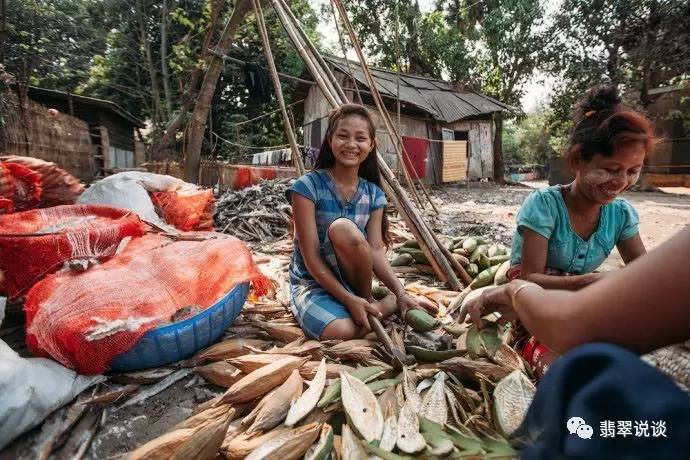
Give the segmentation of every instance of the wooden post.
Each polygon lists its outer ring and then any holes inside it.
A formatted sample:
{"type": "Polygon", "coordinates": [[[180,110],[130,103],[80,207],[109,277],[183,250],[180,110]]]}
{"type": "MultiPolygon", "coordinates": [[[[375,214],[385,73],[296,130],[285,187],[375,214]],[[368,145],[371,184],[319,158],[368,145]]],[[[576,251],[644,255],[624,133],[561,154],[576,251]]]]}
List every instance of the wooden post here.
{"type": "Polygon", "coordinates": [[[99,130],[101,143],[101,154],[103,157],[103,177],[107,176],[108,170],[112,168],[109,147],[110,146],[109,139],[109,134],[107,128],[104,126],[99,126],[99,130]]]}
{"type": "Polygon", "coordinates": [[[494,172],[493,176],[496,183],[501,184],[505,183],[504,173],[505,174],[504,162],[502,152],[502,140],[503,120],[503,116],[502,112],[495,112],[493,117],[495,130],[494,135],[493,155],[494,163],[494,172]]]}

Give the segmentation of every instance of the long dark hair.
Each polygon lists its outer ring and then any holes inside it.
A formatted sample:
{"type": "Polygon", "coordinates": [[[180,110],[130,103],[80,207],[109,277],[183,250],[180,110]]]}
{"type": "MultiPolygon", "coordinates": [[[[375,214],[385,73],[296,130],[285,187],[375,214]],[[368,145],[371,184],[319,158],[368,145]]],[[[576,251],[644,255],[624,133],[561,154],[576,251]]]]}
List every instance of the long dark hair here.
{"type": "MultiPolygon", "coordinates": [[[[365,119],[368,125],[370,139],[374,143],[374,147],[367,157],[359,166],[358,173],[359,177],[365,179],[381,188],[381,177],[377,159],[376,134],[376,126],[367,109],[363,105],[349,103],[333,109],[328,116],[328,123],[326,133],[320,148],[318,157],[315,163],[314,169],[326,169],[335,166],[335,158],[331,147],[330,142],[338,126],[339,122],[349,116],[357,116],[365,119]]],[[[391,242],[389,231],[389,222],[384,208],[382,224],[382,235],[385,243],[388,247],[391,242]]]]}
{"type": "Polygon", "coordinates": [[[590,88],[577,105],[573,117],[575,123],[570,136],[570,143],[567,153],[567,157],[571,163],[578,157],[586,161],[590,161],[594,155],[598,153],[609,158],[619,146],[633,142],[643,142],[647,154],[651,152],[657,140],[654,134],[654,125],[646,116],[624,105],[616,87],[612,85],[601,85],[590,88]]]}

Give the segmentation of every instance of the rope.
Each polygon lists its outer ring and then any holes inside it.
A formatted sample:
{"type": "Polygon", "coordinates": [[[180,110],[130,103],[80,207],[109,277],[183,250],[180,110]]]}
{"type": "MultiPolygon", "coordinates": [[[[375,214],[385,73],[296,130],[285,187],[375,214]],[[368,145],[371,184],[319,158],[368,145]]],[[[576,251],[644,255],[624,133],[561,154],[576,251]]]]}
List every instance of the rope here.
{"type": "MultiPolygon", "coordinates": [[[[265,146],[259,147],[248,145],[236,143],[226,139],[217,134],[218,133],[213,132],[213,135],[219,140],[227,144],[239,147],[264,151],[281,149],[290,147],[290,144],[285,144],[270,146],[265,146]]],[[[298,147],[305,147],[304,145],[297,144],[298,147]]]]}
{"type": "Polygon", "coordinates": [[[337,32],[342,53],[347,65],[350,76],[360,104],[362,104],[363,100],[359,89],[357,81],[354,75],[354,70],[349,59],[347,58],[347,54],[345,45],[340,28],[334,6],[330,3],[331,11],[337,32]]]}

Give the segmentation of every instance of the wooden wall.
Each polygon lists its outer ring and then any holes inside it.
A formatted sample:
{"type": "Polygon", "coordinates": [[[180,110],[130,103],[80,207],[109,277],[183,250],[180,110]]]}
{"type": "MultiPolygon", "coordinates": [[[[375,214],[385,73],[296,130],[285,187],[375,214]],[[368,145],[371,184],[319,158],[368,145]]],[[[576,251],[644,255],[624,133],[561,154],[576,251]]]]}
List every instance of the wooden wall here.
{"type": "Polygon", "coordinates": [[[493,178],[494,163],[493,154],[494,127],[492,120],[463,120],[451,124],[448,129],[468,131],[468,152],[469,156],[468,175],[470,179],[493,178]]]}
{"type": "MultiPolygon", "coordinates": [[[[491,119],[464,120],[449,124],[438,122],[430,118],[426,119],[402,114],[400,121],[400,135],[431,139],[427,156],[426,183],[442,184],[443,144],[432,140],[441,140],[441,128],[456,130],[468,131],[468,167],[467,176],[471,179],[493,178],[494,161],[493,156],[494,124],[491,119]]],[[[311,85],[304,103],[304,144],[316,148],[320,147],[327,125],[327,116],[331,109],[325,97],[316,85],[311,85]]],[[[377,135],[378,149],[391,169],[397,168],[397,159],[394,146],[375,107],[369,107],[377,126],[377,135]]],[[[390,113],[392,120],[397,123],[397,113],[390,113]]],[[[344,76],[339,75],[340,82],[344,85],[344,76]]],[[[352,96],[350,91],[348,97],[352,96]]]]}
{"type": "Polygon", "coordinates": [[[6,124],[0,127],[0,153],[14,155],[29,156],[53,162],[82,181],[91,181],[94,174],[94,162],[92,152],[92,145],[87,124],[82,120],[61,112],[53,114],[49,113],[48,108],[31,100],[27,101],[22,111],[16,98],[13,94],[5,97],[5,106],[3,110],[6,124]]]}

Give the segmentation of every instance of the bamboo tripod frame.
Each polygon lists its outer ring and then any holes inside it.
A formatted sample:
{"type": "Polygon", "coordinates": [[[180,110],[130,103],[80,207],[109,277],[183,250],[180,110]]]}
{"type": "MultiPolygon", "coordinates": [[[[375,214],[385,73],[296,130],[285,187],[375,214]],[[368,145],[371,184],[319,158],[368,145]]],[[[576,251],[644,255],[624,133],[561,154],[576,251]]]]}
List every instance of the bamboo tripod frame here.
{"type": "Polygon", "coordinates": [[[306,173],[305,169],[295,135],[295,130],[290,120],[284,99],[281,85],[271,49],[270,44],[270,40],[265,23],[260,0],[251,0],[262,41],[267,62],[270,72],[274,88],[283,120],[284,129],[290,145],[292,154],[293,162],[297,171],[298,177],[306,173]]]}
{"type": "MultiPolygon", "coordinates": [[[[399,213],[416,239],[438,277],[449,284],[452,290],[461,291],[463,287],[455,273],[456,269],[466,285],[472,281],[464,269],[455,260],[450,253],[438,240],[429,227],[388,166],[379,153],[377,160],[383,179],[383,189],[394,203],[399,213]]],[[[330,105],[334,108],[348,102],[344,92],[319,53],[308,38],[283,0],[270,0],[288,35],[330,105]]],[[[360,64],[370,86],[372,95],[384,123],[390,135],[399,142],[396,152],[401,161],[403,153],[399,147],[401,145],[399,133],[395,128],[378,91],[351,24],[340,0],[332,0],[333,4],[338,10],[360,60],[360,64]]],[[[413,183],[406,170],[406,178],[413,196],[421,204],[413,183]]]]}

